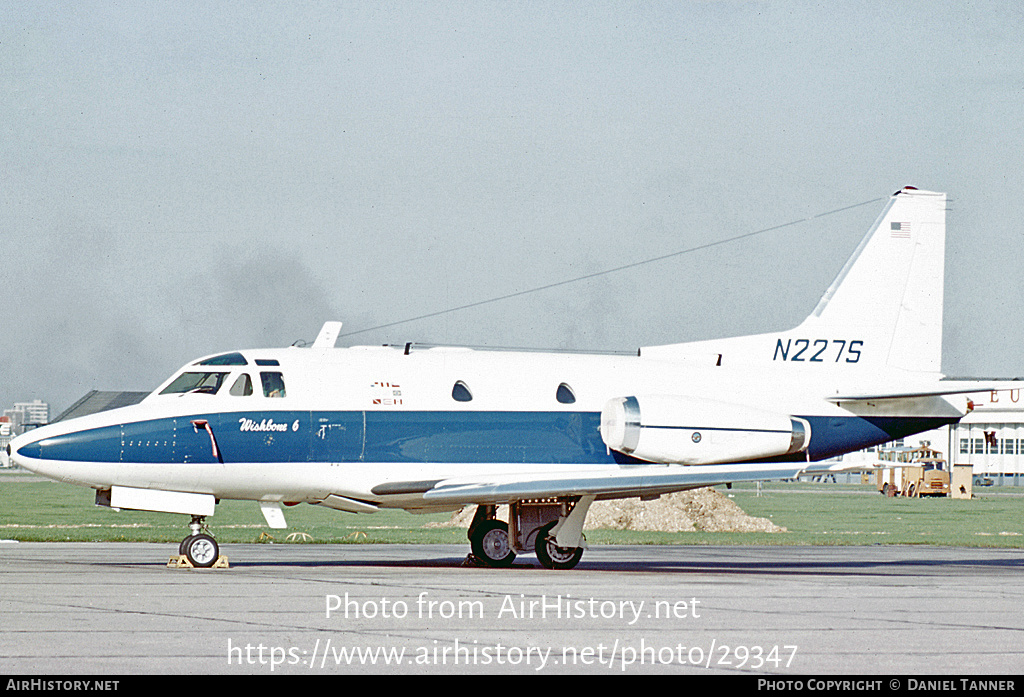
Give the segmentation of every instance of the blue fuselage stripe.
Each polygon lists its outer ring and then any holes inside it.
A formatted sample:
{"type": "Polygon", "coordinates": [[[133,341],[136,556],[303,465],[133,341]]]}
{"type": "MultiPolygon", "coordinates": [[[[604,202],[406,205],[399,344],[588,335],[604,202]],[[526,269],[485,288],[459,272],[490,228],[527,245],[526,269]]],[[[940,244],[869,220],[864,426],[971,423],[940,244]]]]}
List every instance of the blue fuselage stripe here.
{"type": "MultiPolygon", "coordinates": [[[[640,462],[605,447],[600,435],[600,413],[592,412],[279,411],[273,412],[217,413],[149,420],[80,431],[44,439],[23,446],[18,453],[24,457],[51,460],[140,463],[219,462],[208,430],[192,422],[208,422],[224,463],[303,462],[397,462],[602,464],[640,462]]],[[[898,418],[824,417],[804,416],[811,425],[810,452],[786,456],[785,460],[823,459],[955,422],[947,418],[898,418]]]]}

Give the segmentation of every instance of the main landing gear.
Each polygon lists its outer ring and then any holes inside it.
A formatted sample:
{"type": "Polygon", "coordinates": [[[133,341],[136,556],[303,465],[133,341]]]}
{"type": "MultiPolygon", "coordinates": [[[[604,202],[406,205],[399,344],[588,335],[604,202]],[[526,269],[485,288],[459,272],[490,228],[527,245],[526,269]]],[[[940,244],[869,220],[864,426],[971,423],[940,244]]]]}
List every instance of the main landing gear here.
{"type": "Polygon", "coordinates": [[[508,524],[495,518],[495,506],[482,506],[478,506],[467,536],[471,543],[472,557],[478,562],[486,566],[497,567],[506,567],[511,565],[517,555],[511,544],[508,524]]]}
{"type": "Polygon", "coordinates": [[[552,533],[553,528],[557,525],[557,520],[544,526],[537,535],[535,546],[536,555],[541,564],[548,569],[561,569],[565,570],[574,568],[580,560],[584,552],[584,547],[558,547],[555,537],[552,533]]]}
{"type": "Polygon", "coordinates": [[[472,551],[469,560],[479,565],[491,567],[509,567],[518,553],[534,552],[543,567],[550,569],[572,569],[580,562],[585,546],[585,539],[582,533],[583,523],[594,496],[575,499],[512,502],[509,507],[509,524],[495,518],[496,506],[479,504],[468,533],[472,551]]]}
{"type": "Polygon", "coordinates": [[[219,547],[216,541],[210,533],[205,522],[205,516],[193,515],[189,526],[191,533],[179,544],[179,554],[183,555],[193,567],[202,568],[210,568],[216,563],[219,557],[219,547]]]}

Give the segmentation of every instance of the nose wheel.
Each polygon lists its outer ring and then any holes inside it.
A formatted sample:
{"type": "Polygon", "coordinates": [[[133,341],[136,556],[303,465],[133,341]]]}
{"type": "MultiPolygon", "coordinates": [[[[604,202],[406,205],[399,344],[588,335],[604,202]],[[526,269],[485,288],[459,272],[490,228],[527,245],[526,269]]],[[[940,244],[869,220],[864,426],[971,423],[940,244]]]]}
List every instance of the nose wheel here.
{"type": "Polygon", "coordinates": [[[210,568],[216,563],[219,557],[219,547],[215,539],[209,533],[206,527],[204,516],[193,516],[189,526],[192,533],[179,544],[179,554],[183,555],[194,568],[210,568]]]}
{"type": "Polygon", "coordinates": [[[219,548],[215,539],[206,534],[191,535],[183,541],[181,546],[183,549],[182,553],[195,568],[209,568],[215,564],[219,556],[219,548]]]}

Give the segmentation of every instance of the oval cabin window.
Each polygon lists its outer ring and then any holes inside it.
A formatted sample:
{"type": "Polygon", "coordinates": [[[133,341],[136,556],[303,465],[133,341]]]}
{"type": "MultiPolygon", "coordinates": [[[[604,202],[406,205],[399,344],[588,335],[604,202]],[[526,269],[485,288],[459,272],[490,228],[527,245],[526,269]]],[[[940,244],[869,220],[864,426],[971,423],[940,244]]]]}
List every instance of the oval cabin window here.
{"type": "Polygon", "coordinates": [[[455,383],[452,390],[452,397],[455,401],[466,402],[471,401],[473,397],[469,389],[465,383],[460,380],[455,383]]]}
{"type": "Polygon", "coordinates": [[[576,400],[574,393],[570,387],[565,383],[560,383],[556,392],[556,398],[559,403],[566,404],[573,404],[576,400]]]}

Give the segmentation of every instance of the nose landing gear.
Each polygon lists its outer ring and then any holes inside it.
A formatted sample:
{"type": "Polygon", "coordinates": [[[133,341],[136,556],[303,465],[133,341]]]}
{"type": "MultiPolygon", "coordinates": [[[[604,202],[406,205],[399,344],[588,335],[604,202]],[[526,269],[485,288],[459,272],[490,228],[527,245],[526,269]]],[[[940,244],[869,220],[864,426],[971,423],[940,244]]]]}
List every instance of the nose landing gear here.
{"type": "Polygon", "coordinates": [[[226,559],[220,556],[218,544],[209,531],[205,523],[205,516],[193,515],[189,526],[191,533],[179,544],[179,555],[186,560],[189,566],[197,568],[212,568],[220,562],[226,567],[226,559]]]}

